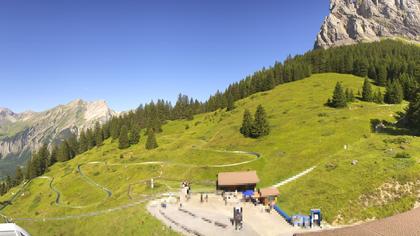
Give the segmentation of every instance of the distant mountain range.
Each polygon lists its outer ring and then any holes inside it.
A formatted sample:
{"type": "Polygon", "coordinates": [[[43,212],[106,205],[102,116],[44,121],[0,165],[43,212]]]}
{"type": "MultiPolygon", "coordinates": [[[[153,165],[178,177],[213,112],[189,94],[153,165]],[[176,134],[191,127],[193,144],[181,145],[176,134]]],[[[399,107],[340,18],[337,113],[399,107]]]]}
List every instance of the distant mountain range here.
{"type": "Polygon", "coordinates": [[[15,113],[11,110],[6,108],[0,108],[0,176],[14,173],[16,165],[23,165],[30,155],[30,152],[37,149],[45,143],[50,145],[54,143],[58,143],[72,133],[77,133],[82,130],[93,126],[97,122],[104,123],[117,113],[110,109],[105,101],[97,101],[89,102],[78,99],[71,102],[65,105],[60,105],[49,110],[41,112],[31,112],[15,113]]]}
{"type": "Polygon", "coordinates": [[[330,13],[326,18],[317,37],[315,44],[315,48],[327,48],[335,46],[347,45],[362,42],[368,42],[377,41],[383,38],[401,38],[415,42],[420,42],[420,0],[331,0],[330,7],[330,13]]]}

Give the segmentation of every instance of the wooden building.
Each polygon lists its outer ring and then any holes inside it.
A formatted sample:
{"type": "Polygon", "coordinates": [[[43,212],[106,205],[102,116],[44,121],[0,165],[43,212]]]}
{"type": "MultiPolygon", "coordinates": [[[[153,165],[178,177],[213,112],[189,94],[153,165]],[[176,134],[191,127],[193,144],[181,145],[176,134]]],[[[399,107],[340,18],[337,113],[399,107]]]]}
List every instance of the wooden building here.
{"type": "Polygon", "coordinates": [[[279,193],[277,188],[271,187],[267,187],[269,188],[264,188],[259,190],[258,193],[259,201],[265,205],[268,205],[275,202],[279,193]]]}
{"type": "Polygon", "coordinates": [[[252,190],[254,191],[256,184],[260,181],[256,173],[256,171],[244,171],[242,172],[222,172],[218,174],[217,183],[217,190],[220,190],[228,192],[232,192],[236,191],[241,192],[248,190],[252,190]]]}

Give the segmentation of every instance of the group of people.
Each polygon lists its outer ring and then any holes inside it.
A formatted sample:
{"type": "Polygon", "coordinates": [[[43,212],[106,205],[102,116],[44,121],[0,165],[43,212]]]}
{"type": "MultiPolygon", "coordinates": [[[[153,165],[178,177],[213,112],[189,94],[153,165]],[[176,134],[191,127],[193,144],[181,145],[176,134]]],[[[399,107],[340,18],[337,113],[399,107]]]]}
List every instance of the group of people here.
{"type": "Polygon", "coordinates": [[[205,194],[205,196],[202,192],[200,195],[200,202],[202,203],[205,202],[203,201],[208,202],[208,194],[205,194]]]}
{"type": "Polygon", "coordinates": [[[181,185],[181,191],[187,201],[188,200],[191,198],[191,184],[189,182],[185,181],[183,181],[181,185]]]}

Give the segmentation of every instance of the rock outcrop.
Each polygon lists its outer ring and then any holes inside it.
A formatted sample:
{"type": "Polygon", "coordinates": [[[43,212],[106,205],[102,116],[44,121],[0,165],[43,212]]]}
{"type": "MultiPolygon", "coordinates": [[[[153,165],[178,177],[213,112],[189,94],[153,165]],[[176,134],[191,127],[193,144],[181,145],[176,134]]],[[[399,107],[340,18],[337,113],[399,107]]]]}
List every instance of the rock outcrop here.
{"type": "MultiPolygon", "coordinates": [[[[8,159],[7,163],[10,163],[10,159],[15,159],[11,162],[21,164],[27,159],[30,150],[35,150],[45,143],[49,144],[58,142],[67,137],[72,133],[77,133],[86,128],[93,127],[96,122],[104,123],[117,113],[110,109],[105,101],[101,101],[87,102],[79,99],[71,102],[65,105],[61,105],[43,112],[33,112],[15,113],[8,109],[4,108],[0,108],[0,156],[4,159],[8,159]]],[[[5,175],[1,172],[5,169],[4,163],[0,163],[0,175],[5,175]]]]}
{"type": "Polygon", "coordinates": [[[315,44],[315,48],[327,48],[335,46],[347,45],[362,42],[368,42],[377,41],[383,38],[403,38],[411,41],[420,42],[420,0],[331,0],[330,7],[330,13],[326,18],[317,37],[315,44]]]}

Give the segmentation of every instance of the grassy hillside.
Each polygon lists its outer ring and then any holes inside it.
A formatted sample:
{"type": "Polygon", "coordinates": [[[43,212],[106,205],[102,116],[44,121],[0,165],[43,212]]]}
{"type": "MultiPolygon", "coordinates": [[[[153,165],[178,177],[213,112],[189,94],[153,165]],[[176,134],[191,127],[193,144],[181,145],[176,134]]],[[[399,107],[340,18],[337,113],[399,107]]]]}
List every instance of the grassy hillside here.
{"type": "MultiPolygon", "coordinates": [[[[147,214],[144,205],[149,196],[173,190],[179,186],[179,181],[187,179],[193,182],[193,191],[213,190],[217,172],[224,171],[256,169],[261,180],[260,187],[269,186],[296,174],[312,166],[316,166],[315,170],[296,181],[280,187],[279,204],[289,213],[308,213],[310,208],[321,208],[327,221],[332,222],[338,217],[345,222],[388,215],[411,208],[416,199],[410,193],[378,203],[373,197],[384,183],[395,183],[404,184],[419,178],[419,160],[420,138],[391,134],[373,134],[370,130],[370,119],[383,119],[394,121],[393,114],[402,110],[405,105],[381,105],[356,101],[344,109],[333,109],[323,105],[330,96],[337,81],[342,81],[344,86],[356,91],[362,87],[363,79],[358,77],[331,73],[314,75],[306,79],[278,86],[271,91],[257,94],[235,103],[236,107],[232,112],[220,111],[199,115],[190,121],[172,121],[163,126],[163,132],[157,135],[159,148],[149,151],[144,148],[145,136],[141,137],[141,143],[124,150],[119,150],[116,142],[106,141],[102,147],[91,150],[70,161],[54,165],[45,175],[52,178],[37,178],[25,186],[11,205],[2,210],[2,214],[12,218],[34,235],[85,235],[89,234],[102,235],[130,234],[145,235],[170,235],[174,233],[147,214]],[[256,140],[243,137],[239,132],[244,109],[248,108],[253,112],[260,103],[266,109],[272,130],[269,136],[256,140]],[[153,192],[145,187],[145,181],[153,177],[157,179],[157,188],[153,192]],[[397,159],[392,156],[403,150],[413,156],[408,159],[397,159]],[[258,152],[263,155],[259,159],[252,155],[232,152],[237,150],[258,152]],[[220,166],[242,162],[246,164],[227,166],[220,166]],[[354,160],[359,160],[355,166],[350,163],[354,160]]],[[[0,201],[8,200],[18,191],[19,186],[2,197],[0,201]]]]}

